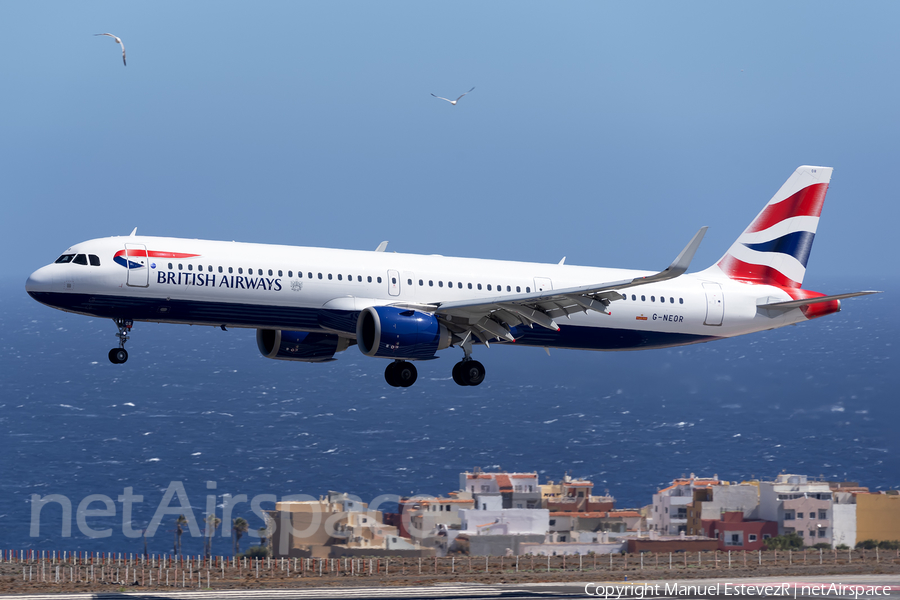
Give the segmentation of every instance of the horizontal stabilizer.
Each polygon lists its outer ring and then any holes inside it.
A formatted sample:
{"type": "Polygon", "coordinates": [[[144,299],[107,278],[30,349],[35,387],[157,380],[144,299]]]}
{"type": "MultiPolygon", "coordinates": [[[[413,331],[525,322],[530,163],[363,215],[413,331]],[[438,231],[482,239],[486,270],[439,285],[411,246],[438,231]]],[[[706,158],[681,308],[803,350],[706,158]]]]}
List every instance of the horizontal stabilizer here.
{"type": "Polygon", "coordinates": [[[881,293],[881,291],[861,291],[857,292],[810,298],[804,299],[770,303],[758,305],[758,308],[773,309],[792,309],[819,303],[845,299],[848,298],[881,293]]]}

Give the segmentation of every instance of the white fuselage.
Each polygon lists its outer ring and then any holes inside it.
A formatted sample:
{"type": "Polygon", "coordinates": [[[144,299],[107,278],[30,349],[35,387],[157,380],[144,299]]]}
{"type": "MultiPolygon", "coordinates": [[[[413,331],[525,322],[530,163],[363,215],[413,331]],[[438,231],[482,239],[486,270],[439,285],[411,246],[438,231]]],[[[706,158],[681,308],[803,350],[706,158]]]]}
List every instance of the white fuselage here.
{"type": "MultiPolygon", "coordinates": [[[[27,290],[36,300],[61,310],[115,319],[332,333],[355,340],[355,331],[320,317],[328,313],[352,315],[368,307],[395,304],[421,305],[484,298],[629,279],[650,274],[643,271],[409,254],[138,236],[96,239],[72,246],[63,255],[96,255],[100,264],[53,263],[38,270],[28,279],[27,290]]],[[[806,320],[802,310],[774,311],[758,310],[758,304],[792,299],[781,287],[748,284],[706,273],[694,273],[666,281],[621,290],[626,299],[611,302],[608,314],[594,311],[578,312],[559,322],[560,332],[523,328],[515,341],[529,345],[604,350],[624,350],[682,345],[770,329],[806,320]]]]}

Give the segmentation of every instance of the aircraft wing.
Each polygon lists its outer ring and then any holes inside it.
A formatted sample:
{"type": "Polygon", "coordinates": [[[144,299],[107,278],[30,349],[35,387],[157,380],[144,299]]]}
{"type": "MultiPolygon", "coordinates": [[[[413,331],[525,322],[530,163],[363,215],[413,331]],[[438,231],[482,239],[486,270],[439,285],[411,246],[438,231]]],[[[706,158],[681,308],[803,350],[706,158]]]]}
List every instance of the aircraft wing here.
{"type": "Polygon", "coordinates": [[[496,338],[515,341],[509,329],[522,323],[531,327],[535,324],[556,331],[560,330],[554,319],[567,316],[573,313],[592,310],[608,314],[608,307],[611,301],[624,299],[617,290],[664,281],[675,278],[685,273],[707,229],[703,226],[669,267],[656,274],[632,279],[599,283],[591,285],[523,294],[505,295],[469,301],[458,301],[415,306],[416,309],[432,312],[465,343],[471,335],[486,344],[496,338]]]}

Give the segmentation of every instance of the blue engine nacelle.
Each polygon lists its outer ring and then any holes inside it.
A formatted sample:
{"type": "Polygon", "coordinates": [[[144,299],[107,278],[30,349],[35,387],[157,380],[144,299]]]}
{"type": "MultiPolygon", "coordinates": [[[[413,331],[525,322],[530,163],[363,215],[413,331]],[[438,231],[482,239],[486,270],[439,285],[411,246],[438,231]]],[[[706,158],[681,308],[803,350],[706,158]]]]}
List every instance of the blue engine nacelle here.
{"type": "Polygon", "coordinates": [[[257,342],[259,350],[265,357],[273,359],[309,362],[325,362],[334,360],[333,355],[346,349],[350,343],[350,339],[332,334],[263,329],[257,329],[257,342]]]}
{"type": "Polygon", "coordinates": [[[376,306],[363,309],[357,321],[357,343],[361,351],[367,356],[410,360],[424,360],[435,358],[436,351],[449,347],[451,334],[432,314],[389,306],[376,306]]]}

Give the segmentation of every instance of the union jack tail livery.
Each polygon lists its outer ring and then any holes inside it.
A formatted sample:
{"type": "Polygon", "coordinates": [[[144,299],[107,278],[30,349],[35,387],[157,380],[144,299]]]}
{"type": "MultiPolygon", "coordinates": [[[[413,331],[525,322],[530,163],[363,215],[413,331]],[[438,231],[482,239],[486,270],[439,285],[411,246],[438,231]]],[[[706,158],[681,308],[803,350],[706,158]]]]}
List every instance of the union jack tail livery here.
{"type": "Polygon", "coordinates": [[[832,171],[831,167],[801,166],[789,178],[715,266],[711,270],[718,269],[730,279],[745,281],[751,283],[773,285],[784,288],[800,288],[802,283],[832,171]]]}

